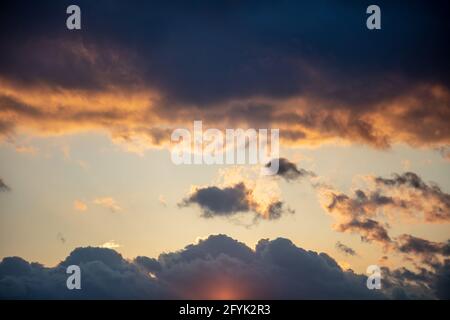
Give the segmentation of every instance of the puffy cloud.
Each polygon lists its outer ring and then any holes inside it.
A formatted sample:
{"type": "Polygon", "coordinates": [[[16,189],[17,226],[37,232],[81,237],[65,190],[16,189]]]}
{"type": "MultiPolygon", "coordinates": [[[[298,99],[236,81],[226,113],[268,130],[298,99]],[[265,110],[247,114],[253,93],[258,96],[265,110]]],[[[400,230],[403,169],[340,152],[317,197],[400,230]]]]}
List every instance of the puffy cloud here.
{"type": "MultiPolygon", "coordinates": [[[[281,158],[277,159],[278,163],[279,163],[277,175],[287,180],[287,181],[291,181],[299,179],[306,177],[314,177],[315,173],[304,169],[302,168],[298,169],[296,165],[285,158],[281,158]]],[[[264,165],[268,168],[270,168],[272,164],[270,163],[275,160],[270,160],[272,161],[264,165]]]]}
{"type": "Polygon", "coordinates": [[[110,249],[89,247],[76,249],[63,261],[55,267],[48,268],[36,263],[30,263],[18,257],[4,258],[0,264],[0,298],[47,299],[153,299],[178,298],[191,299],[374,299],[387,298],[382,292],[366,289],[366,276],[342,270],[332,258],[325,254],[305,250],[296,246],[288,239],[261,240],[254,250],[239,242],[224,235],[216,235],[188,246],[180,251],[162,254],[156,259],[141,256],[131,261],[125,259],[118,253],[110,249]],[[78,265],[81,269],[81,290],[67,290],[66,285],[67,274],[64,269],[70,265],[78,265]]]}
{"type": "Polygon", "coordinates": [[[9,186],[0,178],[0,192],[4,192],[9,191],[11,190],[9,186]]]}
{"type": "Polygon", "coordinates": [[[113,212],[121,211],[122,209],[119,205],[114,198],[110,197],[100,197],[102,198],[97,198],[92,201],[96,204],[106,208],[113,212]]]}
{"type": "Polygon", "coordinates": [[[241,182],[228,187],[209,186],[205,187],[198,187],[179,204],[180,207],[196,204],[201,208],[202,216],[206,218],[221,216],[228,217],[241,213],[252,212],[255,214],[255,218],[261,218],[271,220],[280,218],[283,213],[288,212],[293,213],[291,209],[284,210],[284,203],[281,201],[273,201],[267,204],[260,203],[254,195],[253,191],[247,187],[245,183],[241,182]]]}
{"type": "Polygon", "coordinates": [[[339,241],[335,245],[337,249],[347,255],[354,256],[358,255],[357,254],[355,250],[348,246],[344,244],[339,241]]]}

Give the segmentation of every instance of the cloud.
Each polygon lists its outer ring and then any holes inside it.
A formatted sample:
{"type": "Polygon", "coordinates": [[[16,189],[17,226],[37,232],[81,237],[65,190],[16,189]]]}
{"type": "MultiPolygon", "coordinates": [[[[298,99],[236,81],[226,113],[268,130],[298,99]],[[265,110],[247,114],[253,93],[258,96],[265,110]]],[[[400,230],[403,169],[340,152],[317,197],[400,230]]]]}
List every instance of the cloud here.
{"type": "Polygon", "coordinates": [[[11,190],[11,189],[0,177],[0,192],[6,192],[11,190]]]}
{"type": "Polygon", "coordinates": [[[126,260],[118,253],[112,249],[87,247],[74,249],[67,258],[55,267],[48,268],[36,263],[30,263],[18,257],[6,257],[0,263],[0,297],[4,299],[18,298],[23,299],[164,299],[171,298],[194,299],[378,299],[387,297],[382,292],[366,289],[366,276],[357,274],[351,271],[343,271],[331,257],[325,254],[305,250],[296,246],[289,239],[261,240],[253,251],[244,244],[224,235],[216,235],[190,245],[179,251],[161,254],[158,259],[141,256],[131,260],[126,260]],[[67,290],[66,285],[67,274],[64,269],[70,265],[78,265],[81,269],[81,290],[67,290]]]}
{"type": "Polygon", "coordinates": [[[441,299],[446,300],[450,299],[450,260],[447,259],[441,263],[436,263],[428,269],[426,268],[420,268],[416,271],[405,268],[404,267],[392,270],[386,267],[382,267],[383,280],[383,284],[386,293],[390,295],[394,299],[441,299]]]}
{"type": "Polygon", "coordinates": [[[435,264],[439,263],[439,256],[444,257],[450,256],[450,240],[445,243],[435,242],[420,238],[412,236],[412,235],[405,234],[398,237],[398,241],[397,248],[398,251],[406,254],[418,256],[424,264],[435,264]]]}
{"type": "Polygon", "coordinates": [[[357,254],[356,251],[344,244],[338,241],[335,246],[336,246],[337,249],[347,255],[354,256],[358,255],[357,254]]]}
{"type": "Polygon", "coordinates": [[[190,195],[188,195],[178,206],[183,207],[193,204],[197,204],[200,208],[202,212],[202,217],[208,218],[221,216],[228,217],[241,213],[254,212],[255,218],[261,218],[269,220],[278,219],[286,212],[294,213],[291,209],[284,210],[284,203],[281,201],[272,201],[266,205],[261,203],[256,199],[252,190],[247,187],[245,183],[241,182],[228,187],[209,186],[205,187],[196,187],[190,195]]]}
{"type": "Polygon", "coordinates": [[[87,210],[87,204],[80,200],[75,200],[73,204],[73,207],[75,210],[83,212],[87,210]]]}
{"type": "Polygon", "coordinates": [[[121,245],[117,243],[113,240],[109,240],[111,241],[108,241],[104,243],[100,246],[101,248],[116,249],[122,247],[121,245]]]}
{"type": "Polygon", "coordinates": [[[98,198],[94,199],[94,203],[108,209],[112,212],[114,212],[121,211],[122,209],[116,201],[116,200],[111,197],[101,197],[103,198],[98,198]]]}
{"type": "Polygon", "coordinates": [[[446,222],[450,220],[450,194],[443,192],[437,184],[433,183],[427,184],[416,174],[412,172],[407,172],[403,174],[394,174],[393,178],[389,178],[375,177],[374,180],[378,188],[385,192],[389,192],[395,196],[390,200],[386,200],[384,204],[395,206],[397,210],[407,211],[410,215],[415,211],[422,212],[426,222],[446,222]]]}
{"type": "Polygon", "coordinates": [[[338,1],[332,1],[325,7],[315,3],[307,4],[294,2],[275,4],[256,0],[241,4],[217,1],[190,8],[180,1],[170,5],[162,1],[137,5],[115,1],[108,6],[79,1],[95,19],[87,19],[90,32],[79,35],[60,31],[58,15],[64,7],[51,1],[43,1],[32,18],[24,14],[29,4],[25,1],[18,1],[5,7],[3,15],[16,18],[1,19],[2,34],[20,40],[2,48],[0,56],[0,115],[0,133],[10,136],[25,128],[36,134],[60,134],[90,130],[109,132],[113,140],[137,152],[167,143],[172,128],[189,125],[194,119],[201,119],[212,127],[234,127],[237,123],[253,127],[280,128],[283,142],[297,145],[308,145],[337,140],[354,143],[362,143],[378,148],[388,148],[392,143],[403,142],[415,146],[440,147],[450,144],[450,131],[447,124],[450,112],[450,77],[445,66],[450,52],[445,40],[449,22],[441,13],[448,11],[448,3],[440,2],[431,8],[424,3],[418,3],[406,13],[402,4],[384,1],[378,4],[389,14],[382,19],[391,28],[388,36],[368,38],[361,28],[361,14],[365,8],[359,4],[343,5],[338,1]],[[399,15],[405,18],[403,24],[395,23],[399,15]],[[406,32],[417,36],[404,37],[406,32]],[[309,30],[305,34],[294,30],[309,30]],[[153,28],[146,28],[151,20],[153,28]]]}
{"type": "Polygon", "coordinates": [[[326,185],[318,185],[318,189],[321,196],[324,209],[336,217],[337,221],[335,227],[337,231],[355,233],[360,234],[362,239],[366,241],[374,241],[383,245],[385,249],[393,248],[395,241],[389,236],[388,231],[389,226],[379,220],[386,217],[396,221],[407,219],[417,219],[429,223],[447,223],[450,219],[450,195],[441,190],[439,186],[434,183],[427,184],[416,174],[412,172],[407,172],[400,175],[395,173],[392,178],[386,178],[374,176],[364,177],[368,185],[364,190],[356,189],[352,196],[339,192],[326,185]]]}
{"type": "MultiPolygon", "coordinates": [[[[309,171],[308,171],[302,168],[298,169],[296,165],[288,160],[289,159],[282,158],[278,158],[280,159],[277,159],[279,164],[278,169],[277,175],[283,178],[287,181],[291,181],[299,179],[306,177],[314,177],[316,173],[309,171]]],[[[266,164],[265,167],[270,168],[272,164],[271,163],[273,160],[272,161],[266,164]]]]}

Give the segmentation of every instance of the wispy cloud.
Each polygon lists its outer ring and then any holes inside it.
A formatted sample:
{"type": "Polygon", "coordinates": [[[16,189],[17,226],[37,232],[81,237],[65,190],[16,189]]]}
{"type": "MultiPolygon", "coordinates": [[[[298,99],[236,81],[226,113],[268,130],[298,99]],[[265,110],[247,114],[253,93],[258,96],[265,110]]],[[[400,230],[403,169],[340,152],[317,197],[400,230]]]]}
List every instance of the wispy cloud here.
{"type": "Polygon", "coordinates": [[[117,212],[122,210],[122,209],[114,198],[110,197],[101,197],[100,198],[96,198],[93,202],[98,205],[108,209],[112,212],[117,212]]]}

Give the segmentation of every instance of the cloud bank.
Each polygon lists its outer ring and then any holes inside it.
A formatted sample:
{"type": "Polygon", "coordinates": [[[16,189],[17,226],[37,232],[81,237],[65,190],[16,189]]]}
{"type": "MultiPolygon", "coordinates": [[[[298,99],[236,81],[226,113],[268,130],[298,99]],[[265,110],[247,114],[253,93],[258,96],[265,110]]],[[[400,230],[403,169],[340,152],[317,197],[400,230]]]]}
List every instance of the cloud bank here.
{"type": "Polygon", "coordinates": [[[288,239],[261,240],[254,250],[239,242],[224,235],[216,235],[186,247],[180,251],[161,254],[158,259],[140,256],[129,262],[112,249],[88,247],[75,249],[68,257],[54,268],[47,268],[37,263],[30,263],[18,257],[4,258],[0,265],[0,298],[50,299],[57,298],[77,299],[81,298],[94,299],[98,298],[113,299],[119,298],[132,299],[196,298],[217,299],[225,298],[232,299],[250,298],[259,299],[327,299],[331,298],[344,299],[358,298],[363,299],[384,298],[381,293],[368,290],[365,285],[365,276],[358,275],[350,271],[343,271],[333,259],[324,253],[318,253],[297,247],[288,239]],[[73,263],[81,267],[81,290],[67,290],[65,268],[73,263]]]}
{"type": "Polygon", "coordinates": [[[332,299],[442,298],[449,299],[449,267],[448,260],[431,271],[423,269],[419,272],[413,272],[405,268],[393,270],[383,268],[383,291],[369,290],[366,286],[366,276],[357,274],[350,270],[343,271],[333,258],[324,253],[309,251],[296,246],[289,239],[260,240],[254,250],[239,242],[225,235],[213,235],[179,251],[161,254],[157,259],[141,256],[129,261],[112,249],[91,247],[77,248],[63,261],[53,268],[44,267],[38,263],[30,263],[19,257],[6,257],[0,263],[0,297],[4,299],[169,299],[332,299]],[[73,264],[81,266],[81,290],[67,290],[65,268],[73,264]]]}

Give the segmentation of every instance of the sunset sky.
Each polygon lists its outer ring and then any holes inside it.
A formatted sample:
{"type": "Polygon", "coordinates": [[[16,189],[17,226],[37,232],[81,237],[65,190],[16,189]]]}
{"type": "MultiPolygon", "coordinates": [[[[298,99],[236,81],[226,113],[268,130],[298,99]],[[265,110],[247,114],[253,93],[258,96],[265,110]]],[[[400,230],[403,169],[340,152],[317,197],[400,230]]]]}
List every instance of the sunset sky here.
{"type": "MultiPolygon", "coordinates": [[[[121,259],[109,250],[98,249],[99,261],[111,254],[129,268],[140,265],[138,255],[159,265],[152,280],[164,289],[127,288],[125,298],[160,297],[209,298],[295,297],[340,298],[334,291],[303,291],[255,279],[270,271],[264,253],[283,256],[271,264],[290,270],[308,250],[327,255],[314,255],[314,259],[336,260],[338,273],[359,278],[370,264],[384,267],[387,281],[405,291],[383,292],[384,297],[449,298],[450,250],[450,84],[448,3],[436,1],[377,1],[382,13],[382,30],[367,30],[366,25],[368,1],[257,1],[6,1],[0,8],[0,258],[15,257],[45,265],[44,270],[56,270],[89,246],[113,249],[122,255],[121,259]],[[171,160],[171,132],[178,127],[192,130],[194,120],[202,120],[204,128],[280,129],[280,170],[277,176],[260,176],[260,165],[174,165],[171,160]],[[202,287],[187,275],[184,282],[172,274],[193,259],[210,271],[201,275],[202,287]],[[66,29],[66,7],[76,3],[82,10],[82,30],[66,29]],[[239,273],[223,261],[224,255],[238,265],[239,273]],[[223,289],[211,293],[207,286],[214,281],[223,289]]],[[[28,282],[20,275],[11,280],[6,258],[0,265],[0,297],[60,297],[37,289],[16,289],[28,282]]],[[[359,287],[343,298],[372,297],[359,287]]],[[[95,254],[79,260],[88,265],[96,258],[95,254]]],[[[292,277],[307,278],[307,273],[292,273],[292,277]]]]}

